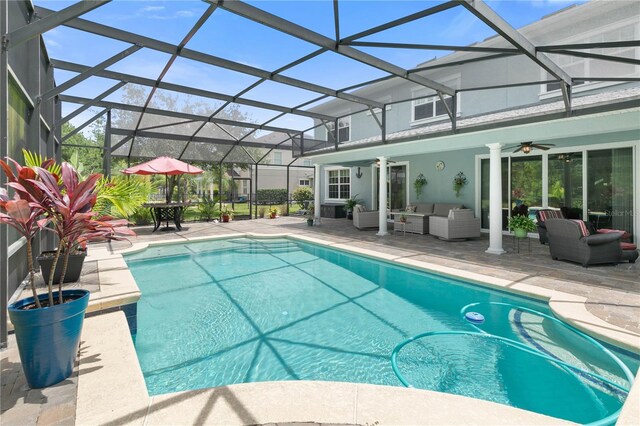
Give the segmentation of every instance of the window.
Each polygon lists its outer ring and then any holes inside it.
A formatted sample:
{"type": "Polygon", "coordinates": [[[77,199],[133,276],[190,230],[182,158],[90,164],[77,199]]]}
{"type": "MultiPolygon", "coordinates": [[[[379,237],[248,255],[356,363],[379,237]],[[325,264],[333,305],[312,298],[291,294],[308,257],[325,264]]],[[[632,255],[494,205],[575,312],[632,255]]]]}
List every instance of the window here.
{"type": "Polygon", "coordinates": [[[299,179],[299,186],[310,186],[310,179],[299,179]]]}
{"type": "MultiPolygon", "coordinates": [[[[350,133],[351,117],[346,117],[338,120],[338,142],[346,142],[350,140],[350,133]]],[[[334,124],[334,122],[327,123],[327,128],[328,126],[329,131],[333,132],[335,128],[334,124]]]]}
{"type": "Polygon", "coordinates": [[[282,163],[282,152],[277,152],[276,150],[273,154],[273,164],[276,165],[281,165],[282,163]]]}
{"type": "Polygon", "coordinates": [[[328,199],[338,199],[342,200],[350,198],[350,169],[346,168],[347,169],[338,169],[328,170],[327,172],[328,192],[327,190],[328,199]]]}
{"type": "MultiPolygon", "coordinates": [[[[445,105],[438,96],[433,97],[417,99],[412,102],[412,121],[416,121],[434,118],[441,116],[448,116],[445,105]]],[[[453,98],[446,96],[444,100],[449,109],[453,109],[453,98]]]]}
{"type": "MultiPolygon", "coordinates": [[[[633,76],[637,73],[635,64],[615,63],[600,60],[576,57],[567,55],[554,55],[550,53],[550,58],[572,77],[600,76],[604,75],[624,77],[633,76]]],[[[627,41],[637,39],[638,26],[635,22],[631,24],[624,24],[604,32],[602,28],[593,31],[591,36],[583,37],[579,39],[572,39],[570,43],[599,43],[604,42],[627,41]]],[[[605,48],[593,48],[586,52],[633,59],[637,59],[636,47],[605,48]]],[[[620,82],[609,82],[577,81],[573,84],[574,91],[578,92],[619,83],[620,82]]],[[[546,98],[545,94],[552,92],[548,97],[559,96],[561,86],[559,82],[542,84],[541,97],[546,98]]],[[[550,80],[555,78],[543,71],[542,77],[550,80]]]]}

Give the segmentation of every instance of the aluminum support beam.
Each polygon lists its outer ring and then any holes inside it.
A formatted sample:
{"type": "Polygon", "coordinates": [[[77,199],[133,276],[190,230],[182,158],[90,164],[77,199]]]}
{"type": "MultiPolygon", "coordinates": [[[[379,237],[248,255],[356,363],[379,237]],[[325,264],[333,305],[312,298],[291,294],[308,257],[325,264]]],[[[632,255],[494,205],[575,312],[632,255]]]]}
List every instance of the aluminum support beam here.
{"type": "Polygon", "coordinates": [[[107,110],[107,115],[105,133],[104,140],[103,163],[103,175],[109,180],[111,176],[111,149],[109,149],[111,136],[111,121],[112,117],[111,110],[107,110]]]}
{"type": "Polygon", "coordinates": [[[142,46],[132,46],[115,55],[95,66],[87,69],[70,79],[60,85],[55,87],[38,97],[40,101],[45,101],[61,93],[85,80],[90,77],[96,75],[97,72],[101,71],[123,59],[136,52],[142,48],[142,46]]]}
{"type": "MultiPolygon", "coordinates": [[[[299,115],[311,118],[332,120],[335,118],[328,115],[317,113],[265,102],[248,99],[237,96],[231,96],[220,93],[162,81],[158,84],[157,88],[176,92],[245,105],[299,115]]],[[[149,87],[154,87],[156,81],[152,79],[146,78],[124,73],[106,70],[95,73],[96,76],[120,81],[124,81],[149,87]]],[[[59,69],[76,72],[83,72],[91,68],[87,66],[56,59],[51,59],[54,66],[59,69]]]]}
{"type": "MultiPolygon", "coordinates": [[[[243,127],[253,128],[284,133],[298,133],[298,130],[269,126],[263,126],[253,123],[236,121],[227,119],[213,118],[187,113],[165,110],[151,108],[147,108],[147,112],[151,114],[188,120],[202,121],[243,127]]],[[[91,99],[61,94],[59,97],[60,101],[81,104],[92,102],[91,106],[98,106],[106,108],[123,110],[137,112],[142,112],[144,107],[109,101],[104,101],[97,98],[92,100],[91,99]]],[[[123,85],[127,83],[119,83],[123,85]]]]}
{"type": "Polygon", "coordinates": [[[507,53],[519,54],[521,53],[518,49],[510,48],[492,48],[488,47],[466,46],[442,45],[419,44],[409,43],[368,42],[359,41],[344,42],[343,45],[367,47],[384,48],[409,49],[426,50],[462,51],[473,52],[507,53]]]}
{"type": "Polygon", "coordinates": [[[109,110],[105,109],[100,112],[88,120],[83,123],[79,126],[75,128],[70,132],[66,134],[62,137],[62,141],[63,145],[66,140],[80,132],[83,129],[108,112],[108,111],[109,110]]]}
{"type": "MultiPolygon", "coordinates": [[[[119,148],[124,145],[130,140],[133,138],[133,135],[128,135],[130,136],[127,136],[115,145],[109,148],[112,153],[116,151],[119,148]]],[[[115,130],[116,129],[112,129],[111,134],[113,134],[113,130],[115,130]]],[[[106,146],[109,146],[111,143],[111,141],[108,142],[110,143],[106,146]]]]}
{"type": "Polygon", "coordinates": [[[561,55],[571,56],[583,58],[593,59],[607,61],[625,63],[635,65],[640,65],[640,60],[637,59],[624,57],[598,54],[583,52],[564,50],[555,50],[549,53],[561,55]]]}
{"type": "MultiPolygon", "coordinates": [[[[132,137],[134,136],[155,139],[182,141],[189,141],[206,143],[236,147],[237,145],[236,141],[224,139],[201,137],[194,137],[186,135],[180,135],[146,131],[140,130],[137,131],[124,129],[112,128],[110,133],[113,135],[127,136],[132,137]]],[[[247,147],[263,148],[268,149],[273,149],[275,145],[256,142],[245,142],[243,145],[247,147]]],[[[111,148],[112,151],[123,145],[121,140],[117,145],[111,148]]]]}
{"type": "MultiPolygon", "coordinates": [[[[339,13],[339,9],[338,0],[333,0],[334,23],[335,33],[335,39],[336,43],[339,43],[340,39],[340,26],[339,13]]],[[[287,168],[287,172],[288,174],[288,170],[287,168]]]]}
{"type": "Polygon", "coordinates": [[[603,48],[615,48],[636,47],[640,46],[640,40],[631,40],[627,41],[599,42],[554,45],[537,46],[535,50],[542,52],[552,52],[555,50],[565,50],[569,49],[574,50],[584,49],[603,48]]]}
{"type": "MultiPolygon", "coordinates": [[[[366,105],[379,106],[377,102],[354,95],[343,93],[338,93],[332,89],[293,78],[280,75],[274,75],[269,71],[250,66],[193,50],[185,48],[178,52],[178,56],[200,62],[284,84],[366,105]]],[[[150,49],[172,54],[178,50],[176,45],[164,42],[104,25],[78,18],[65,22],[65,26],[98,35],[134,44],[138,44],[150,49]]],[[[36,7],[36,11],[40,14],[46,16],[56,12],[40,7],[36,7]]]]}
{"type": "Polygon", "coordinates": [[[3,37],[4,45],[8,48],[14,48],[20,44],[38,36],[75,18],[110,2],[112,0],[83,0],[57,12],[51,13],[41,19],[16,29],[10,33],[3,37]]]}
{"type": "MultiPolygon", "coordinates": [[[[553,76],[562,82],[562,86],[570,87],[572,83],[571,78],[565,71],[543,53],[538,53],[534,45],[526,38],[501,17],[482,0],[458,0],[463,6],[483,22],[494,30],[514,46],[553,76]]],[[[568,90],[563,90],[563,98],[565,103],[565,107],[568,112],[572,109],[568,90]]]]}
{"type": "Polygon", "coordinates": [[[458,6],[460,4],[455,1],[449,1],[421,11],[369,29],[350,36],[342,40],[342,42],[347,42],[362,38],[383,31],[423,18],[435,14],[458,6]]]}
{"type": "MultiPolygon", "coordinates": [[[[9,243],[7,226],[0,226],[0,259],[4,259],[0,262],[0,348],[6,347],[8,338],[8,329],[7,308],[9,297],[8,291],[9,287],[9,281],[8,262],[9,256],[8,251],[9,243]]],[[[9,103],[8,90],[9,81],[8,66],[8,52],[4,47],[0,51],[0,118],[0,158],[4,159],[8,154],[8,107],[9,103]]],[[[8,3],[5,1],[0,1],[0,34],[3,35],[8,31],[8,3]]],[[[1,172],[0,177],[0,187],[4,188],[7,180],[5,174],[1,172]]]]}
{"type": "Polygon", "coordinates": [[[452,67],[466,64],[470,63],[481,62],[489,60],[493,60],[515,56],[515,54],[505,53],[500,53],[498,54],[490,55],[468,59],[463,60],[446,62],[432,65],[427,65],[414,68],[409,70],[408,73],[413,73],[431,70],[435,69],[452,67]]]}
{"type": "MultiPolygon", "coordinates": [[[[103,103],[102,99],[103,99],[121,88],[128,83],[125,82],[120,82],[104,92],[100,94],[96,97],[92,99],[82,98],[68,97],[72,99],[74,98],[81,101],[74,102],[73,100],[68,100],[68,102],[80,104],[84,104],[83,105],[71,113],[61,119],[60,123],[56,123],[56,126],[61,126],[65,123],[69,121],[88,109],[93,106],[99,106],[103,103]]],[[[64,102],[63,96],[65,95],[59,95],[59,99],[64,102]]]]}
{"type": "MultiPolygon", "coordinates": [[[[211,2],[230,12],[267,26],[305,41],[327,49],[370,66],[421,85],[453,96],[454,89],[422,76],[408,74],[407,70],[368,54],[348,46],[338,45],[332,39],[289,21],[240,1],[224,2],[217,3],[217,0],[211,2]]],[[[382,105],[374,105],[380,109],[382,105]]]]}

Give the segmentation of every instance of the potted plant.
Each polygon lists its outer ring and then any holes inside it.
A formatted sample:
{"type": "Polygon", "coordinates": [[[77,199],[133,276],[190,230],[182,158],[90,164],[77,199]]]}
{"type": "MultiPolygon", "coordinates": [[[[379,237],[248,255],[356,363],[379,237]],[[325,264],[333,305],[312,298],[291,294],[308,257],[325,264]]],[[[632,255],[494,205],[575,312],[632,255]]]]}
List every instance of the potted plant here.
{"type": "Polygon", "coordinates": [[[20,356],[27,381],[31,388],[47,387],[66,379],[72,372],[78,348],[84,315],[89,299],[89,292],[81,289],[61,290],[67,266],[71,246],[95,240],[119,239],[116,235],[136,235],[126,227],[126,221],[113,221],[109,218],[97,220],[92,210],[96,200],[95,187],[100,175],[93,175],[83,181],[79,179],[75,169],[65,162],[61,166],[61,179],[44,168],[50,160],[43,162],[42,167],[23,167],[13,160],[9,160],[15,168],[0,159],[0,165],[6,174],[9,187],[16,192],[12,200],[4,188],[0,189],[0,222],[13,227],[26,238],[27,258],[32,296],[12,304],[7,308],[14,328],[20,356]],[[51,229],[59,236],[60,240],[54,259],[53,271],[62,253],[63,261],[62,274],[57,292],[53,292],[52,277],[48,282],[46,293],[38,295],[35,286],[31,241],[39,229],[51,229]]]}
{"type": "Polygon", "coordinates": [[[313,226],[314,224],[314,208],[313,206],[309,206],[305,215],[306,221],[308,226],[313,226]]]}
{"type": "Polygon", "coordinates": [[[536,224],[532,219],[527,216],[523,215],[518,215],[509,217],[508,225],[509,229],[514,232],[515,237],[520,238],[525,238],[528,232],[534,232],[536,229],[536,224]]]}
{"type": "Polygon", "coordinates": [[[354,196],[349,198],[350,199],[345,200],[345,207],[348,220],[349,219],[353,219],[353,211],[356,205],[363,203],[363,200],[357,198],[358,193],[354,196]]]}
{"type": "Polygon", "coordinates": [[[279,210],[275,207],[270,207],[269,209],[270,217],[271,219],[275,219],[277,215],[278,211],[279,210]]]}
{"type": "Polygon", "coordinates": [[[463,187],[467,185],[467,179],[463,172],[459,172],[454,178],[453,183],[453,188],[456,194],[456,197],[459,197],[460,192],[463,187]]]}
{"type": "Polygon", "coordinates": [[[416,178],[414,182],[414,187],[416,194],[417,201],[418,199],[419,201],[422,194],[423,188],[427,183],[426,179],[422,173],[420,173],[416,178]]]}
{"type": "Polygon", "coordinates": [[[222,222],[227,223],[233,218],[234,212],[229,206],[225,204],[221,210],[220,215],[221,213],[221,216],[222,222]]]}

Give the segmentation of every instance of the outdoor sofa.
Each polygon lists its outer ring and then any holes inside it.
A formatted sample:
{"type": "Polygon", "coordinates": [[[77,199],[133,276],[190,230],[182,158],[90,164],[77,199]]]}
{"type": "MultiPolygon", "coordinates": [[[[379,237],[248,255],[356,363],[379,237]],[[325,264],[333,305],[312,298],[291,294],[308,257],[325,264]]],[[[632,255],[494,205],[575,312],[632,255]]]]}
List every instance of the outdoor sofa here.
{"type": "Polygon", "coordinates": [[[406,221],[404,228],[400,222],[397,214],[394,223],[394,230],[422,234],[426,234],[430,233],[430,217],[434,216],[447,218],[451,209],[459,209],[463,207],[463,204],[445,203],[419,203],[419,204],[407,206],[406,211],[411,214],[405,216],[406,221]]]}
{"type": "Polygon", "coordinates": [[[550,218],[545,221],[551,257],[555,260],[567,260],[580,263],[585,267],[589,265],[600,264],[612,264],[627,261],[634,263],[639,254],[635,245],[623,244],[620,240],[623,235],[621,232],[612,232],[591,234],[586,224],[579,220],[550,218]]]}

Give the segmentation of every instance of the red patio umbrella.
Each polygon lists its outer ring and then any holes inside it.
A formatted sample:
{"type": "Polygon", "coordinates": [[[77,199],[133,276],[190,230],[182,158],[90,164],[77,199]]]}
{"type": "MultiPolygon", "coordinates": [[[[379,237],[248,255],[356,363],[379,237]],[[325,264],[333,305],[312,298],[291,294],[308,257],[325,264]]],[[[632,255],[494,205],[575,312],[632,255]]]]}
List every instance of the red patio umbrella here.
{"type": "MultiPolygon", "coordinates": [[[[166,176],[172,175],[191,174],[199,174],[204,173],[202,169],[173,158],[165,156],[162,156],[141,164],[122,170],[122,174],[136,174],[143,175],[162,174],[166,176]]],[[[164,192],[168,195],[168,190],[164,192]]],[[[168,199],[167,203],[171,201],[168,199]]]]}

